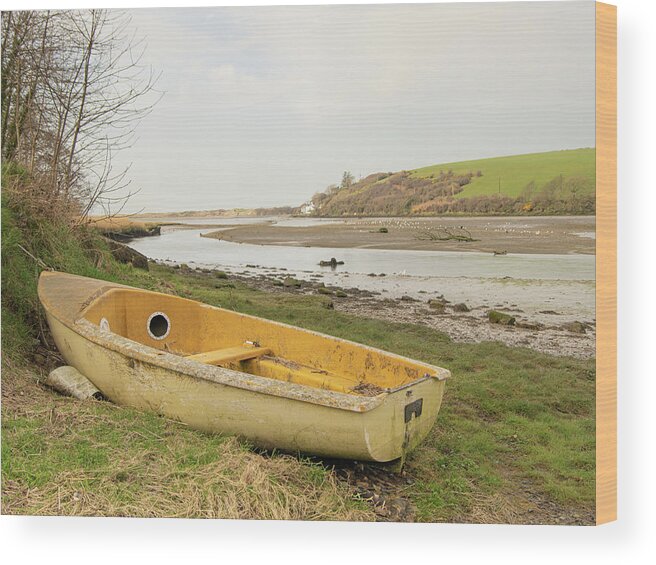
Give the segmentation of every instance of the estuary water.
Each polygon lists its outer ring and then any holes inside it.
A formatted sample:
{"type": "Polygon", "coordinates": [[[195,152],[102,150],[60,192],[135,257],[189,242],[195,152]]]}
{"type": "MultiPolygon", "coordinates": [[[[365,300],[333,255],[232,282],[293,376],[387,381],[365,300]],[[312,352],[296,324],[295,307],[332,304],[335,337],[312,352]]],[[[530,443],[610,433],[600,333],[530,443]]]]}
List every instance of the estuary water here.
{"type": "MultiPolygon", "coordinates": [[[[452,301],[487,307],[515,307],[540,319],[540,311],[556,311],[568,318],[592,321],[594,317],[595,277],[595,256],[586,254],[511,254],[500,256],[477,252],[388,250],[361,248],[343,248],[339,249],[246,244],[201,237],[201,235],[222,228],[209,226],[213,223],[225,226],[266,220],[260,218],[204,219],[181,220],[188,226],[163,226],[161,236],[140,238],[129,243],[132,247],[150,258],[170,264],[184,263],[197,267],[221,269],[228,272],[247,274],[285,274],[302,279],[310,278],[346,288],[355,287],[380,293],[391,298],[407,295],[416,298],[441,295],[452,301]],[[332,258],[345,262],[334,269],[319,266],[320,261],[332,258]]],[[[328,221],[309,218],[276,219],[280,225],[308,225],[328,221]]]]}

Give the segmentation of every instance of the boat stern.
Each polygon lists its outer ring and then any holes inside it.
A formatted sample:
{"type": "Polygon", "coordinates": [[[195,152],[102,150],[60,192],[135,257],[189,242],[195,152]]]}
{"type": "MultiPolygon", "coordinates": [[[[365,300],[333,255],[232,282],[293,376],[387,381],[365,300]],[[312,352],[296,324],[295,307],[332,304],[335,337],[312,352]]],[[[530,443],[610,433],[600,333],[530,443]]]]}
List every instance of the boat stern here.
{"type": "Polygon", "coordinates": [[[363,433],[370,460],[382,463],[400,459],[404,460],[406,455],[424,440],[434,426],[441,406],[446,380],[450,375],[448,370],[440,369],[436,375],[428,375],[424,378],[389,392],[383,403],[366,415],[363,433]]]}

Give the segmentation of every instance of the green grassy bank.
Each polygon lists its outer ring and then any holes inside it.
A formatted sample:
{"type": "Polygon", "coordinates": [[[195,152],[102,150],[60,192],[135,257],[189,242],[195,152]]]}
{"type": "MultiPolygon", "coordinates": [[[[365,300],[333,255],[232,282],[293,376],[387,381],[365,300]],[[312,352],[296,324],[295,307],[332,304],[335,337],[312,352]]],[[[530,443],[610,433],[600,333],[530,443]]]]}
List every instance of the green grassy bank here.
{"type": "Polygon", "coordinates": [[[464,186],[464,190],[456,195],[456,199],[499,194],[514,198],[519,197],[529,183],[534,183],[536,187],[540,187],[557,177],[579,177],[588,181],[581,184],[582,191],[581,196],[594,193],[596,170],[595,148],[583,148],[581,149],[565,150],[482,159],[433,165],[412,171],[413,176],[423,178],[438,174],[442,171],[452,170],[456,174],[481,171],[482,175],[473,177],[470,183],[464,186]]]}
{"type": "Polygon", "coordinates": [[[373,173],[355,182],[330,186],[325,192],[314,194],[312,201],[316,208],[314,214],[321,216],[431,216],[454,215],[590,215],[595,213],[595,198],[596,153],[594,148],[576,149],[517,155],[438,164],[413,170],[373,173]]]}
{"type": "Polygon", "coordinates": [[[28,252],[49,267],[181,295],[212,304],[328,333],[446,367],[452,371],[438,421],[427,440],[409,458],[406,469],[410,479],[402,493],[416,506],[416,519],[428,521],[589,523],[594,513],[594,361],[554,357],[496,343],[469,344],[455,343],[442,333],[417,325],[388,323],[335,312],[327,296],[299,296],[283,292],[265,293],[238,281],[200,272],[153,265],[148,273],[115,262],[95,233],[69,227],[60,222],[34,218],[27,206],[4,199],[2,214],[2,395],[2,497],[4,513],[73,514],[318,519],[375,519],[371,506],[361,500],[330,469],[302,457],[279,454],[262,455],[236,439],[201,433],[164,418],[96,401],[80,402],[60,396],[38,384],[48,368],[34,363],[34,348],[45,331],[36,296],[36,280],[42,267],[28,252]]]}

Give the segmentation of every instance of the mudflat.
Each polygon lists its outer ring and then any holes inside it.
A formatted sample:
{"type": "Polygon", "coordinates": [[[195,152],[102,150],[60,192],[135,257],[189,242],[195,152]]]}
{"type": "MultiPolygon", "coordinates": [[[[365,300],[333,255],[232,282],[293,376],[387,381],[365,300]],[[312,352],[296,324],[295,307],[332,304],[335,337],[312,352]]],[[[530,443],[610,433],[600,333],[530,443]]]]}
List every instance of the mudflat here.
{"type": "Polygon", "coordinates": [[[595,216],[577,216],[521,217],[377,218],[355,219],[338,219],[309,226],[283,226],[271,221],[247,225],[226,225],[203,236],[234,242],[255,244],[334,248],[358,248],[412,250],[472,251],[495,253],[573,254],[595,254],[595,216]]]}

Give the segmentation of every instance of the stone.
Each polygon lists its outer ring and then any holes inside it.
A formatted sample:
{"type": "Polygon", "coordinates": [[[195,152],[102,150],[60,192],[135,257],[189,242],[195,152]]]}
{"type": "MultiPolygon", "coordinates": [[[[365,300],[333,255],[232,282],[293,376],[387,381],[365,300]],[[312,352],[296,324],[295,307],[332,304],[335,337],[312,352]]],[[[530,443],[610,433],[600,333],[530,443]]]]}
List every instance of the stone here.
{"type": "Polygon", "coordinates": [[[538,331],[543,329],[544,325],[540,323],[534,322],[516,322],[516,327],[517,327],[530,330],[538,331]]]}
{"type": "Polygon", "coordinates": [[[289,288],[297,288],[301,286],[301,281],[298,280],[291,277],[286,277],[283,281],[283,286],[289,288]]]}
{"type": "Polygon", "coordinates": [[[510,326],[514,325],[516,320],[515,317],[509,315],[504,313],[499,312],[495,310],[490,310],[488,313],[488,319],[490,323],[510,326]]]}
{"type": "Polygon", "coordinates": [[[131,264],[133,267],[145,270],[149,270],[148,260],[146,256],[140,253],[128,246],[108,238],[105,238],[112,256],[118,261],[125,264],[131,264]]]}
{"type": "Polygon", "coordinates": [[[573,333],[582,334],[586,334],[586,329],[585,325],[581,322],[577,321],[573,321],[562,325],[562,329],[573,333]]]}
{"type": "Polygon", "coordinates": [[[428,304],[431,309],[436,311],[436,313],[443,313],[445,310],[445,304],[442,300],[436,299],[432,299],[428,301],[428,304]]]}

